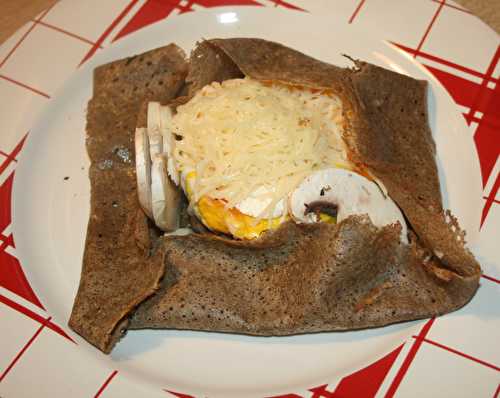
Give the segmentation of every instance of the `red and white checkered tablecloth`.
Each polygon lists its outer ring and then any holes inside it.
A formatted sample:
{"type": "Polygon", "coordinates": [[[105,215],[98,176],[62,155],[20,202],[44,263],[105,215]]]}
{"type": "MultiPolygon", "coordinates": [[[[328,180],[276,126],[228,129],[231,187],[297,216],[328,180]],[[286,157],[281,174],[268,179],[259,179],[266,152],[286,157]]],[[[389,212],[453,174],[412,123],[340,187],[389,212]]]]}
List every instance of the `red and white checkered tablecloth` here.
{"type": "MultiPolygon", "coordinates": [[[[480,163],[483,190],[480,249],[493,253],[500,242],[500,84],[500,49],[498,36],[468,11],[450,1],[442,0],[385,1],[379,0],[316,0],[151,0],[75,1],[65,0],[57,3],[24,26],[0,47],[0,393],[0,397],[71,396],[85,397],[114,396],[173,396],[187,398],[191,395],[167,390],[168,386],[152,392],[122,374],[111,361],[91,369],[81,363],[79,349],[66,325],[56,325],[43,307],[43,298],[30,284],[16,255],[15,238],[12,233],[12,189],[18,157],[37,113],[45,106],[57,89],[83,63],[115,42],[153,23],[203,8],[226,6],[276,7],[311,13],[331,12],[349,24],[372,26],[374,22],[383,27],[384,38],[412,56],[437,78],[455,101],[474,140],[480,163]],[[463,25],[463,29],[450,28],[463,25]]],[[[500,397],[500,292],[499,251],[496,265],[486,264],[478,293],[460,317],[446,317],[425,321],[417,334],[371,365],[332,383],[315,386],[304,386],[304,390],[283,394],[280,398],[448,396],[500,397]],[[484,314],[485,303],[490,303],[488,313],[484,314]],[[444,368],[454,370],[441,373],[444,368]]]]}

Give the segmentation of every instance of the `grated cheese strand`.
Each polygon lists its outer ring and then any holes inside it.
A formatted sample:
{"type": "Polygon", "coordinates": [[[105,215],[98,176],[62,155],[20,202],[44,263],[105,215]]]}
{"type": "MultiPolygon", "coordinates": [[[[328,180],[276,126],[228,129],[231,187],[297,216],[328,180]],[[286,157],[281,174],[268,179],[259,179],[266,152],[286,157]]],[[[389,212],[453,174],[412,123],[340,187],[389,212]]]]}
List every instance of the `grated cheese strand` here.
{"type": "Polygon", "coordinates": [[[221,84],[215,82],[203,88],[187,103],[178,107],[177,113],[172,119],[172,132],[181,138],[175,144],[173,151],[175,166],[182,174],[195,170],[195,177],[191,185],[193,202],[198,202],[203,196],[225,200],[226,208],[234,207],[261,186],[266,189],[266,200],[270,202],[257,218],[271,217],[274,207],[309,174],[316,170],[329,167],[350,167],[342,134],[342,105],[339,98],[330,93],[313,91],[280,84],[266,84],[249,78],[228,80],[221,84]]]}

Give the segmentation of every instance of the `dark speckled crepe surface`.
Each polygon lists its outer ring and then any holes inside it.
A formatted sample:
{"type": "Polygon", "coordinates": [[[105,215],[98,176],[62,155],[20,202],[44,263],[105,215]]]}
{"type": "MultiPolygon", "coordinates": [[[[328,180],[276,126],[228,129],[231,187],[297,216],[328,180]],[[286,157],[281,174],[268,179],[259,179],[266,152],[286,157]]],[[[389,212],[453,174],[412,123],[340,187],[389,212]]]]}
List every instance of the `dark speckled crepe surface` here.
{"type": "Polygon", "coordinates": [[[179,48],[171,45],[97,68],[94,75],[94,92],[87,113],[87,149],[90,157],[91,209],[80,284],[69,324],[77,333],[108,354],[126,329],[159,328],[216,331],[266,336],[366,328],[443,314],[458,309],[469,301],[477,289],[481,270],[473,256],[464,246],[464,235],[453,216],[443,210],[435,159],[435,147],[427,121],[426,83],[359,61],[349,70],[319,61],[279,44],[263,40],[238,38],[203,41],[194,49],[188,62],[179,48]],[[298,225],[288,221],[277,231],[250,243],[236,242],[207,233],[178,237],[160,237],[140,209],[137,198],[133,152],[134,128],[145,124],[145,102],[153,100],[176,105],[185,103],[205,84],[243,76],[306,87],[331,90],[343,100],[346,140],[352,161],[382,182],[403,212],[411,229],[409,245],[399,243],[400,226],[374,227],[366,216],[351,217],[338,224],[298,225]],[[121,148],[133,154],[129,161],[115,158],[121,148]]]}

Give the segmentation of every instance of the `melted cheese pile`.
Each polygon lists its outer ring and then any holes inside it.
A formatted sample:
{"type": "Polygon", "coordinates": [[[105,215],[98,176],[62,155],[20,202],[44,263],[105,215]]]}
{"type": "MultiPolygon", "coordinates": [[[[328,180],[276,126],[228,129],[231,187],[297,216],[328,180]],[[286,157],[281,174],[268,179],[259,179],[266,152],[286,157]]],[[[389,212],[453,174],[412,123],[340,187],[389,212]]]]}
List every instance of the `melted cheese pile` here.
{"type": "Polygon", "coordinates": [[[203,88],[186,104],[178,107],[177,113],[172,120],[172,132],[177,136],[173,156],[177,170],[185,174],[193,172],[195,177],[190,184],[190,203],[198,203],[203,197],[222,201],[225,209],[231,209],[259,190],[264,193],[258,198],[266,201],[267,205],[256,218],[256,223],[263,217],[271,218],[278,202],[284,203],[283,213],[287,213],[285,197],[308,175],[315,170],[330,167],[351,168],[347,158],[345,145],[342,139],[342,108],[340,99],[331,93],[302,89],[281,84],[266,84],[249,78],[224,81],[221,85],[215,82],[203,88]]]}

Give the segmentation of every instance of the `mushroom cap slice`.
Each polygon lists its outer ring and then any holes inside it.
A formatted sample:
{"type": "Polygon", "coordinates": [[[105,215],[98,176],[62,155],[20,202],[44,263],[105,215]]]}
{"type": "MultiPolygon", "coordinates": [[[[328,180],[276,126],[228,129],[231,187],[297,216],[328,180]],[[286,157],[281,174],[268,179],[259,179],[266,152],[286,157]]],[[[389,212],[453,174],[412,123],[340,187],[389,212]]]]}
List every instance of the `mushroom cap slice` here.
{"type": "Polygon", "coordinates": [[[138,195],[139,202],[142,208],[148,217],[152,218],[153,214],[152,212],[151,191],[151,162],[149,150],[149,140],[146,128],[137,128],[135,132],[135,150],[136,172],[138,195]]]}
{"type": "Polygon", "coordinates": [[[401,241],[407,243],[407,227],[403,214],[389,196],[385,196],[383,191],[377,184],[354,172],[339,168],[329,168],[327,169],[319,170],[306,177],[296,189],[290,193],[289,200],[290,212],[293,219],[298,222],[311,223],[319,221],[319,213],[324,208],[326,213],[336,211],[337,223],[353,215],[367,215],[375,226],[380,227],[400,222],[401,228],[401,241]]]}
{"type": "Polygon", "coordinates": [[[180,177],[173,158],[173,154],[175,143],[175,139],[171,129],[172,123],[173,112],[169,106],[161,106],[159,114],[160,114],[160,130],[163,137],[163,151],[167,154],[168,158],[167,169],[168,174],[172,180],[178,186],[180,182],[180,177]]]}
{"type": "Polygon", "coordinates": [[[159,102],[158,102],[150,101],[152,102],[148,102],[147,115],[147,127],[152,129],[155,128],[159,130],[160,128],[160,112],[161,106],[159,102]]]}
{"type": "Polygon", "coordinates": [[[147,119],[147,128],[149,140],[149,151],[152,162],[156,155],[161,154],[164,150],[163,137],[161,133],[160,116],[161,107],[160,103],[156,102],[148,102],[147,119]]]}
{"type": "Polygon", "coordinates": [[[179,226],[179,218],[181,198],[181,193],[174,183],[169,179],[167,171],[167,159],[164,153],[156,156],[153,161],[151,172],[152,211],[155,224],[164,231],[168,232],[176,230],[179,226]]]}
{"type": "Polygon", "coordinates": [[[167,232],[163,235],[166,236],[184,236],[192,234],[194,232],[191,228],[185,227],[183,228],[179,228],[172,232],[167,232]]]}

